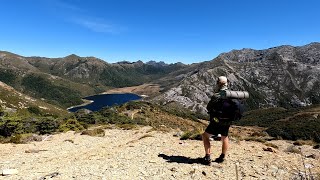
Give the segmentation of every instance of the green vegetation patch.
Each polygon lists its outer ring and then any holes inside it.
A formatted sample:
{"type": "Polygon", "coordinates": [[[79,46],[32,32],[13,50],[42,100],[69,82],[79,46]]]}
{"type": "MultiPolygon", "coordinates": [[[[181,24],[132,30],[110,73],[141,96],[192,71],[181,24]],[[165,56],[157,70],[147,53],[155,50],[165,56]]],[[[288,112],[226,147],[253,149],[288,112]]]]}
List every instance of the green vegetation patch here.
{"type": "Polygon", "coordinates": [[[32,92],[35,97],[40,98],[48,99],[52,104],[60,105],[64,107],[69,107],[73,105],[81,104],[82,103],[81,96],[80,92],[61,86],[59,86],[55,85],[48,80],[43,77],[32,74],[28,75],[22,79],[22,85],[24,86],[25,90],[25,91],[32,92]]]}
{"type": "Polygon", "coordinates": [[[17,77],[16,73],[12,70],[4,69],[0,69],[0,81],[1,81],[11,86],[12,86],[16,83],[17,77]]]}
{"type": "Polygon", "coordinates": [[[312,140],[315,142],[320,142],[320,116],[315,112],[309,112],[309,109],[316,107],[314,106],[310,107],[286,109],[282,108],[276,108],[260,109],[247,112],[243,118],[239,121],[234,122],[236,125],[247,126],[258,126],[267,128],[266,132],[271,136],[282,139],[295,140],[301,139],[302,140],[312,140]]]}

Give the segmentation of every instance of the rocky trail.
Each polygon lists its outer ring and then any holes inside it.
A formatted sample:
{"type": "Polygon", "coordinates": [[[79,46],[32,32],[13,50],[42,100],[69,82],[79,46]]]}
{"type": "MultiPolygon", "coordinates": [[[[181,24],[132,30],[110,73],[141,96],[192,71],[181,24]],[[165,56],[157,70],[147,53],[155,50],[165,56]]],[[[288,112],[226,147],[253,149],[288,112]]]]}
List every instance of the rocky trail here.
{"type": "MultiPolygon", "coordinates": [[[[229,153],[225,162],[218,164],[213,162],[210,166],[203,165],[198,161],[203,155],[203,146],[201,141],[193,140],[180,140],[179,137],[174,137],[175,132],[165,132],[153,131],[151,127],[143,127],[135,130],[105,129],[105,137],[93,137],[73,132],[61,133],[50,136],[39,142],[31,142],[27,144],[0,144],[0,169],[4,174],[7,170],[12,171],[12,175],[0,176],[0,179],[81,179],[148,179],[236,179],[236,165],[238,170],[238,179],[286,179],[295,178],[299,179],[306,172],[316,177],[320,172],[319,149],[314,149],[310,146],[305,145],[300,147],[303,155],[296,153],[288,152],[288,148],[298,148],[298,146],[293,146],[291,142],[280,140],[269,142],[280,148],[271,148],[262,143],[250,141],[241,141],[231,138],[229,153]]],[[[218,157],[220,153],[221,142],[217,141],[211,141],[213,150],[212,158],[218,157]]]]}

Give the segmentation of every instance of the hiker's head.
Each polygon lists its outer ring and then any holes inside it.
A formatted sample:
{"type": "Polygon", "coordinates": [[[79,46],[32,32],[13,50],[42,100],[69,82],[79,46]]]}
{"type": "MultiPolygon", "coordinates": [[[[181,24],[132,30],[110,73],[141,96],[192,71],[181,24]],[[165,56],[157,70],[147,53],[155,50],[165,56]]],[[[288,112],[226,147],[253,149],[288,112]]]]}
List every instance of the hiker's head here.
{"type": "Polygon", "coordinates": [[[221,87],[223,86],[227,86],[228,80],[225,76],[221,76],[219,77],[218,77],[217,81],[217,85],[221,87]]]}

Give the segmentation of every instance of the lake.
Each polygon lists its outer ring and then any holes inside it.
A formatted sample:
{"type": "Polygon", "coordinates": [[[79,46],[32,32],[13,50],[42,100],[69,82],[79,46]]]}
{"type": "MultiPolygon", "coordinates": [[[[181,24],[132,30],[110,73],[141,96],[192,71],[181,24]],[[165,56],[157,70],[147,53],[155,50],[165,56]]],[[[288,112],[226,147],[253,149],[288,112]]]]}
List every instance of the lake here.
{"type": "Polygon", "coordinates": [[[81,106],[77,106],[69,109],[68,110],[72,112],[76,112],[78,110],[84,108],[93,111],[97,111],[101,109],[106,106],[121,105],[125,103],[130,101],[137,100],[141,99],[141,97],[135,94],[128,93],[124,93],[122,94],[103,94],[91,96],[83,98],[84,99],[91,101],[93,101],[92,103],[85,105],[81,106]]]}

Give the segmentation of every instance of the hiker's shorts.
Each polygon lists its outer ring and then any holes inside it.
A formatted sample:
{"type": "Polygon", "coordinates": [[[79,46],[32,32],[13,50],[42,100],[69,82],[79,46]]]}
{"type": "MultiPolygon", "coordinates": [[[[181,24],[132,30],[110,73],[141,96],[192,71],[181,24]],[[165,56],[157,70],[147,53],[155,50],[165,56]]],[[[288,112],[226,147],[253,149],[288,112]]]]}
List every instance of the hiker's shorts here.
{"type": "Polygon", "coordinates": [[[210,122],[208,126],[205,131],[206,132],[210,134],[215,135],[221,134],[223,136],[228,136],[228,135],[230,124],[223,124],[214,122],[210,122]]]}

